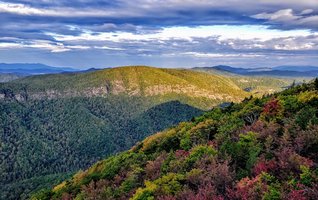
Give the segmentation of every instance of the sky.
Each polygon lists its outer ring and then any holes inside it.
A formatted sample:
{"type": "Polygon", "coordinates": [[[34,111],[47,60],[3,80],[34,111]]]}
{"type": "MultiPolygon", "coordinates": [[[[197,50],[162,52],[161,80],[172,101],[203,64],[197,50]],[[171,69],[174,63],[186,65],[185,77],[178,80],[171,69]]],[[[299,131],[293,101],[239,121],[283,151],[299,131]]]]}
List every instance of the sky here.
{"type": "Polygon", "coordinates": [[[318,0],[168,0],[24,0],[0,0],[0,63],[41,63],[54,66],[81,68],[82,69],[94,67],[98,68],[128,65],[147,65],[161,67],[196,67],[222,65],[228,65],[236,67],[271,67],[281,65],[318,65],[318,0]]]}

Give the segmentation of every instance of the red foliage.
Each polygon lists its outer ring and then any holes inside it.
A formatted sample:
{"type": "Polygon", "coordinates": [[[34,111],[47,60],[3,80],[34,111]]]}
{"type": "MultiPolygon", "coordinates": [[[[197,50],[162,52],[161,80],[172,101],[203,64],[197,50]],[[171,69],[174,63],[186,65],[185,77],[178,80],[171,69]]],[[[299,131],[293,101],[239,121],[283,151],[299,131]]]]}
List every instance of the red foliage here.
{"type": "Polygon", "coordinates": [[[303,164],[304,165],[310,168],[314,166],[314,162],[310,159],[305,157],[301,157],[301,161],[303,164]]]}
{"type": "Polygon", "coordinates": [[[224,197],[220,196],[222,195],[217,195],[216,192],[215,187],[211,184],[213,183],[208,183],[206,184],[201,186],[196,192],[192,190],[187,190],[178,195],[178,199],[189,200],[224,200],[224,197]]]}
{"type": "Polygon", "coordinates": [[[245,126],[240,132],[241,133],[245,133],[250,131],[258,133],[261,139],[264,139],[271,135],[272,136],[276,136],[277,131],[278,132],[279,127],[280,126],[275,123],[266,123],[260,120],[258,120],[253,124],[249,126],[245,126]]]}
{"type": "Polygon", "coordinates": [[[227,159],[225,162],[221,163],[222,162],[211,163],[211,164],[208,169],[210,172],[211,180],[212,180],[215,187],[218,192],[218,194],[224,194],[224,193],[226,190],[226,186],[231,185],[232,185],[234,178],[234,174],[230,169],[229,161],[227,159]]]}
{"type": "Polygon", "coordinates": [[[111,184],[108,180],[100,180],[96,182],[94,181],[92,181],[87,185],[82,186],[82,190],[86,197],[86,199],[98,199],[105,189],[105,188],[111,184]]]}
{"type": "Polygon", "coordinates": [[[160,196],[155,198],[158,200],[176,200],[176,198],[172,196],[160,196]]]}
{"type": "Polygon", "coordinates": [[[264,105],[263,112],[264,113],[267,115],[271,116],[275,116],[279,111],[281,107],[281,106],[278,99],[272,98],[274,99],[272,99],[264,105]]]}
{"type": "Polygon", "coordinates": [[[295,187],[290,187],[285,189],[290,192],[286,194],[285,194],[283,198],[283,199],[290,200],[300,200],[313,199],[317,199],[318,195],[318,184],[314,184],[310,187],[307,186],[299,183],[297,183],[295,187]]]}
{"type": "Polygon", "coordinates": [[[175,152],[175,156],[178,158],[187,157],[189,154],[189,152],[184,150],[178,150],[175,152]]]}
{"type": "Polygon", "coordinates": [[[146,164],[145,170],[147,179],[151,180],[155,180],[156,179],[160,176],[162,163],[163,163],[167,156],[166,153],[164,153],[159,156],[153,161],[148,161],[147,166],[146,164]]]}
{"type": "Polygon", "coordinates": [[[73,198],[71,194],[65,193],[63,194],[61,199],[64,200],[72,200],[73,198]]]}
{"type": "Polygon", "coordinates": [[[117,186],[119,186],[122,182],[123,181],[125,180],[126,175],[124,174],[119,174],[115,176],[113,180],[113,184],[117,186]]]}
{"type": "Polygon", "coordinates": [[[260,181],[260,176],[258,176],[254,177],[253,179],[251,179],[248,177],[246,177],[240,180],[237,184],[237,188],[243,190],[247,189],[254,186],[256,183],[260,181]]]}
{"type": "Polygon", "coordinates": [[[212,148],[217,148],[218,146],[217,142],[215,141],[208,141],[208,145],[214,147],[212,148]]]}
{"type": "Polygon", "coordinates": [[[251,179],[247,177],[242,179],[239,181],[234,189],[227,188],[227,197],[230,199],[241,199],[243,200],[262,199],[263,194],[267,191],[267,185],[261,181],[260,175],[257,176],[251,179]]]}
{"type": "Polygon", "coordinates": [[[310,199],[314,199],[318,197],[318,183],[314,184],[313,184],[311,188],[307,190],[307,195],[309,198],[310,199]]]}
{"type": "MultiPolygon", "coordinates": [[[[127,178],[127,171],[122,171],[118,172],[118,174],[114,176],[113,180],[109,181],[110,182],[106,185],[110,185],[114,186],[119,187],[123,181],[127,178]]],[[[99,186],[97,185],[102,184],[102,187],[104,183],[100,181],[103,181],[101,180],[96,182],[96,186],[99,186]]]]}
{"type": "Polygon", "coordinates": [[[287,176],[289,172],[294,172],[298,173],[301,165],[304,165],[308,167],[312,167],[314,163],[313,162],[313,161],[305,157],[303,157],[298,154],[291,148],[285,147],[280,151],[276,153],[277,159],[278,168],[277,170],[281,172],[277,175],[279,176],[283,176],[283,174],[287,174],[287,176]]]}
{"type": "Polygon", "coordinates": [[[262,173],[263,172],[268,172],[276,168],[277,166],[276,162],[273,160],[268,161],[263,159],[259,161],[255,164],[255,165],[253,169],[253,173],[256,175],[258,175],[262,173]]]}
{"type": "Polygon", "coordinates": [[[226,191],[226,187],[231,185],[232,186],[234,179],[235,175],[234,173],[230,168],[230,160],[226,160],[221,162],[219,160],[218,162],[216,158],[202,158],[196,165],[197,168],[202,170],[204,172],[208,172],[195,176],[197,177],[191,177],[191,180],[189,180],[192,184],[200,186],[199,187],[199,188],[204,186],[204,185],[212,183],[215,189],[216,193],[216,194],[223,195],[226,191]]]}
{"type": "Polygon", "coordinates": [[[286,199],[291,200],[304,200],[308,199],[304,196],[304,190],[293,190],[288,194],[286,199]]]}
{"type": "Polygon", "coordinates": [[[316,145],[316,142],[318,138],[318,125],[313,125],[309,127],[308,130],[295,130],[297,131],[296,137],[294,140],[294,144],[293,144],[296,148],[298,152],[302,152],[302,154],[305,154],[314,157],[316,157],[314,151],[307,151],[314,148],[313,147],[316,145]],[[315,155],[309,155],[313,153],[315,155]]]}

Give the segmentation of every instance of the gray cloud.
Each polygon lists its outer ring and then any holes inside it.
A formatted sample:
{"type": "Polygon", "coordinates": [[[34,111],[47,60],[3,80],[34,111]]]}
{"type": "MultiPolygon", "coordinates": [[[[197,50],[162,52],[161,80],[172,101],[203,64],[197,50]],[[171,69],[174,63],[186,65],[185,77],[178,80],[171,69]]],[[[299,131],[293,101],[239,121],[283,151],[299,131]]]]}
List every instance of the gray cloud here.
{"type": "Polygon", "coordinates": [[[208,0],[195,1],[191,0],[137,0],[133,1],[121,0],[106,1],[102,0],[4,0],[0,2],[0,58],[2,62],[26,62],[32,60],[52,64],[64,61],[66,65],[80,66],[84,62],[89,61],[95,66],[102,63],[109,63],[115,65],[140,63],[147,64],[178,66],[180,64],[203,65],[215,62],[233,63],[237,60],[238,65],[243,65],[243,62],[254,63],[292,62],[312,62],[317,61],[318,39],[318,5],[317,0],[291,0],[287,1],[267,0],[245,0],[244,2],[235,0],[212,1],[208,0]],[[172,27],[187,27],[216,26],[214,25],[241,26],[265,26],[269,29],[274,29],[280,32],[287,30],[297,31],[301,29],[310,30],[311,34],[299,34],[284,36],[279,35],[271,38],[244,38],[244,34],[239,32],[231,33],[239,37],[224,38],[220,35],[212,33],[201,37],[195,36],[183,37],[184,32],[197,31],[192,29],[181,32],[176,31],[167,36],[159,34],[172,27]],[[14,61],[11,54],[17,54],[14,61]]]}
{"type": "Polygon", "coordinates": [[[250,16],[253,17],[253,18],[267,20],[266,24],[270,24],[277,28],[280,27],[280,28],[291,29],[300,28],[307,29],[309,28],[314,30],[318,30],[318,14],[314,14],[314,10],[310,9],[306,9],[297,14],[291,9],[284,9],[271,13],[267,13],[265,12],[250,16]]]}

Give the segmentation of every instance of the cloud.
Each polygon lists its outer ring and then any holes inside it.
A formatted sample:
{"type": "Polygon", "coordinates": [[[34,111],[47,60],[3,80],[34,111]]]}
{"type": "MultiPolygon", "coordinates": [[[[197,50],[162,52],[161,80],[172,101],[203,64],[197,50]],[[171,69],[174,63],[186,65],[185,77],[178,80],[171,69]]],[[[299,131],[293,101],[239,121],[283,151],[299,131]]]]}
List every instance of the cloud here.
{"type": "Polygon", "coordinates": [[[318,50],[318,34],[312,34],[309,32],[300,31],[298,32],[290,31],[279,32],[269,29],[260,30],[260,27],[251,27],[243,32],[241,27],[236,28],[232,27],[218,26],[212,27],[177,27],[165,28],[158,32],[141,34],[125,32],[115,32],[98,33],[88,32],[78,35],[63,35],[50,33],[46,33],[51,40],[26,40],[8,37],[0,37],[0,41],[7,43],[20,44],[19,48],[37,48],[53,52],[74,51],[83,50],[85,51],[95,49],[108,51],[120,51],[124,54],[137,56],[144,55],[155,55],[174,54],[185,55],[189,52],[196,52],[197,57],[216,57],[220,55],[236,55],[248,57],[251,53],[254,55],[271,51],[281,50],[289,52],[293,54],[298,51],[311,51],[318,50]],[[255,37],[254,31],[260,32],[259,37],[255,37]],[[242,37],[238,37],[236,33],[242,34],[242,37]]]}
{"type": "Polygon", "coordinates": [[[180,63],[209,63],[213,60],[219,62],[232,63],[253,62],[248,60],[255,60],[259,63],[270,63],[279,57],[286,61],[288,57],[296,63],[296,58],[300,60],[305,58],[312,62],[313,57],[317,57],[318,4],[316,0],[291,0],[287,1],[267,0],[244,0],[244,2],[236,0],[202,0],[198,1],[190,0],[137,0],[133,1],[121,0],[106,1],[101,0],[0,0],[0,59],[4,60],[11,59],[12,52],[17,53],[16,59],[22,61],[31,59],[56,60],[54,62],[64,61],[70,63],[69,59],[78,60],[78,64],[94,60],[101,63],[105,62],[127,64],[139,63],[146,64],[167,63],[173,67],[180,63]]]}
{"type": "Polygon", "coordinates": [[[163,28],[154,32],[145,32],[142,34],[131,32],[124,31],[106,32],[95,32],[87,31],[82,33],[78,35],[68,35],[52,33],[47,33],[45,34],[53,38],[57,41],[111,41],[115,42],[136,41],[143,41],[156,40],[161,41],[173,39],[186,40],[190,41],[194,38],[221,37],[219,39],[242,39],[251,40],[253,39],[266,40],[279,37],[304,36],[312,34],[308,31],[301,30],[297,31],[280,31],[269,29],[263,26],[223,26],[206,26],[186,27],[182,26],[168,27],[163,28]]]}
{"type": "Polygon", "coordinates": [[[300,14],[301,15],[305,15],[313,13],[315,11],[312,9],[307,9],[303,10],[300,14]]]}
{"type": "Polygon", "coordinates": [[[254,15],[251,17],[258,19],[266,19],[274,21],[282,22],[287,21],[296,20],[302,17],[298,16],[295,16],[292,9],[283,9],[285,10],[280,10],[274,13],[259,13],[261,14],[254,15]]]}
{"type": "Polygon", "coordinates": [[[227,53],[206,53],[190,52],[186,52],[182,54],[196,57],[201,58],[252,58],[265,56],[266,55],[256,54],[249,54],[227,53]]]}
{"type": "Polygon", "coordinates": [[[89,8],[85,9],[78,9],[70,7],[65,7],[43,8],[38,8],[34,7],[24,4],[18,3],[14,3],[0,2],[0,13],[10,13],[20,15],[38,16],[57,17],[101,17],[114,16],[117,12],[112,10],[92,9],[89,8]]]}
{"type": "Polygon", "coordinates": [[[296,15],[292,9],[284,9],[271,13],[267,13],[265,12],[250,16],[256,19],[258,19],[267,20],[267,24],[273,24],[275,28],[280,26],[286,29],[293,29],[298,28],[309,29],[318,30],[318,15],[312,14],[314,15],[309,15],[315,12],[311,9],[308,9],[304,10],[297,14],[296,15]]]}
{"type": "Polygon", "coordinates": [[[45,50],[47,50],[53,53],[66,52],[66,51],[77,50],[86,50],[91,48],[92,47],[81,45],[65,45],[62,43],[56,42],[52,42],[45,40],[34,40],[30,41],[25,41],[15,42],[17,41],[11,42],[1,42],[0,45],[0,49],[17,48],[19,49],[30,48],[45,50]]]}
{"type": "MultiPolygon", "coordinates": [[[[0,50],[9,49],[20,49],[26,51],[29,49],[36,49],[57,54],[64,54],[68,52],[75,52],[79,54],[85,53],[90,55],[90,52],[103,52],[108,55],[113,55],[110,59],[114,59],[118,56],[139,58],[144,57],[148,58],[147,62],[152,62],[151,60],[158,57],[167,58],[188,58],[205,60],[209,59],[213,60],[228,59],[240,61],[248,59],[255,60],[278,56],[282,58],[289,57],[297,57],[306,55],[311,56],[315,55],[317,58],[318,42],[318,34],[313,34],[308,31],[278,31],[258,26],[239,26],[235,27],[231,26],[213,26],[209,27],[203,26],[201,27],[174,27],[164,28],[160,31],[141,34],[130,32],[86,32],[76,35],[67,35],[51,33],[44,33],[52,40],[39,40],[21,39],[9,37],[0,37],[0,50]]],[[[81,60],[81,55],[76,59],[81,60]]]]}
{"type": "MultiPolygon", "coordinates": [[[[79,1],[71,0],[50,1],[46,0],[39,1],[31,0],[13,0],[11,1],[0,1],[0,15],[4,22],[11,21],[21,21],[33,23],[46,23],[50,21],[61,24],[78,26],[82,28],[90,25],[92,31],[108,31],[112,29],[122,29],[134,31],[140,30],[140,27],[147,27],[147,30],[155,30],[163,27],[180,25],[185,26],[216,25],[254,25],[262,23],[260,20],[268,19],[269,16],[274,20],[268,20],[268,26],[272,23],[276,25],[277,20],[282,22],[291,19],[295,20],[300,16],[294,15],[293,10],[301,15],[316,15],[318,10],[318,5],[314,3],[314,0],[292,1],[254,0],[245,0],[243,5],[240,1],[234,0],[213,1],[209,0],[194,1],[192,0],[168,0],[164,1],[160,0],[137,0],[133,1],[119,0],[108,1],[96,0],[83,0],[79,1]]],[[[301,28],[312,29],[317,29],[314,23],[316,19],[309,16],[302,23],[305,25],[301,28]]],[[[279,26],[274,27],[279,28],[279,26]]]]}

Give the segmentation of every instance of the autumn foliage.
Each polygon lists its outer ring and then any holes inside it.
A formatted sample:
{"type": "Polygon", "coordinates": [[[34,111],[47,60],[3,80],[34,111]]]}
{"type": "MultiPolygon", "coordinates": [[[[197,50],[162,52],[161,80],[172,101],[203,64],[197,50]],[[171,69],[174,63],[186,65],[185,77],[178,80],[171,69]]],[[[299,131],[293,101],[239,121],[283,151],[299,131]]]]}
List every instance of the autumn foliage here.
{"type": "Polygon", "coordinates": [[[318,119],[317,89],[316,84],[311,83],[306,85],[296,86],[280,93],[258,99],[252,98],[239,104],[234,104],[224,109],[216,108],[189,122],[184,123],[148,138],[128,151],[99,162],[90,168],[57,187],[58,189],[39,192],[33,199],[46,199],[102,199],[163,200],[225,200],[229,199],[254,200],[262,199],[266,200],[275,199],[297,200],[318,199],[318,119]]]}

